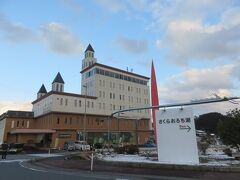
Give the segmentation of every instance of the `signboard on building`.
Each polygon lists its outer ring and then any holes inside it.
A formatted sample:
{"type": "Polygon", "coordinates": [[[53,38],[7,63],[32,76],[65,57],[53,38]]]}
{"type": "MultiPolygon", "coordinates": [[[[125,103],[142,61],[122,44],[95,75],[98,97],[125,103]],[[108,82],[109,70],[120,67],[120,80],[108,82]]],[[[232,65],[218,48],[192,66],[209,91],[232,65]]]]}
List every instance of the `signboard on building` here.
{"type": "Polygon", "coordinates": [[[192,109],[190,108],[176,108],[172,109],[160,110],[156,111],[156,124],[157,134],[158,156],[158,160],[163,163],[174,164],[198,164],[199,162],[198,151],[197,147],[195,127],[192,109]]]}

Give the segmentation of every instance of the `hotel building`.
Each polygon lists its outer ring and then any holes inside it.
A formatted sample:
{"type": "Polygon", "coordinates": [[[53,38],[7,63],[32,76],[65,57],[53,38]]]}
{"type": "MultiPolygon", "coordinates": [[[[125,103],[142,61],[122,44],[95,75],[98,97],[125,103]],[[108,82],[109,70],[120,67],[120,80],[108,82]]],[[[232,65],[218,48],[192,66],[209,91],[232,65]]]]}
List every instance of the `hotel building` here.
{"type": "Polygon", "coordinates": [[[81,75],[81,94],[68,93],[64,91],[64,87],[65,83],[60,73],[58,73],[52,83],[51,91],[48,92],[43,84],[37,94],[37,99],[32,102],[33,108],[31,112],[17,111],[8,111],[0,116],[0,142],[37,144],[41,146],[54,148],[63,147],[65,141],[87,140],[90,144],[99,143],[118,143],[143,144],[152,135],[151,122],[151,115],[149,110],[139,110],[128,112],[121,114],[117,117],[109,117],[113,112],[119,110],[146,106],[150,106],[149,82],[149,78],[132,72],[126,71],[113,67],[98,63],[94,55],[94,50],[90,44],[85,51],[85,56],[82,62],[81,75]]]}

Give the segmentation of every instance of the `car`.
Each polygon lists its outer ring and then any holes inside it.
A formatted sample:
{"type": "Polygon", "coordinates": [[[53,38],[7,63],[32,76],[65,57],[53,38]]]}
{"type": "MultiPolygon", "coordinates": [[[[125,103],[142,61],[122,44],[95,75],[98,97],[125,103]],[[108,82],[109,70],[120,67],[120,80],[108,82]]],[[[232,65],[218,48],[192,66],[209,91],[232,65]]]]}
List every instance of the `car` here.
{"type": "Polygon", "coordinates": [[[75,143],[73,142],[65,142],[64,146],[64,150],[70,151],[74,151],[76,148],[75,147],[75,143]]]}
{"type": "Polygon", "coordinates": [[[147,142],[142,146],[147,147],[156,147],[156,144],[155,144],[151,142],[147,142]]]}
{"type": "Polygon", "coordinates": [[[80,150],[84,151],[89,150],[90,152],[91,148],[90,145],[85,141],[76,141],[75,144],[75,148],[76,150],[80,150]]]}

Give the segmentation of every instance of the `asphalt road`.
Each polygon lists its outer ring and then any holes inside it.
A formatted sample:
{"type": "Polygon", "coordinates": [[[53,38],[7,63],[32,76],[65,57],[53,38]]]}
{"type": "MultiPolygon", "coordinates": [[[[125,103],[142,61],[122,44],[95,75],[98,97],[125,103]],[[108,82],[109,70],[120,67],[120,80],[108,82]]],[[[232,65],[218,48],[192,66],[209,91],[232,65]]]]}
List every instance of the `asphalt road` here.
{"type": "Polygon", "coordinates": [[[175,179],[180,180],[178,179],[183,179],[190,180],[186,178],[170,177],[163,177],[149,176],[135,175],[119,174],[108,172],[103,172],[77,171],[65,171],[58,169],[47,169],[43,167],[36,166],[32,164],[27,162],[30,158],[29,156],[11,156],[7,158],[9,159],[4,161],[0,160],[0,180],[56,180],[84,180],[103,179],[126,180],[130,180],[153,179],[162,179],[171,180],[175,179]]]}

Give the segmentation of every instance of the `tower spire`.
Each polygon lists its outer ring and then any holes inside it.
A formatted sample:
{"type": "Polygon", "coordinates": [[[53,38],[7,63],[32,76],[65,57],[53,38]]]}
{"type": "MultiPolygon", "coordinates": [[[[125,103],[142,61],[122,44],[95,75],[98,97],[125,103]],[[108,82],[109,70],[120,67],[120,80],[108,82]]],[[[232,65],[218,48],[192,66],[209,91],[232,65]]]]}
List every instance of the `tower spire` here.
{"type": "Polygon", "coordinates": [[[64,92],[64,85],[65,83],[60,73],[58,72],[52,83],[52,91],[63,92],[64,92]]]}

